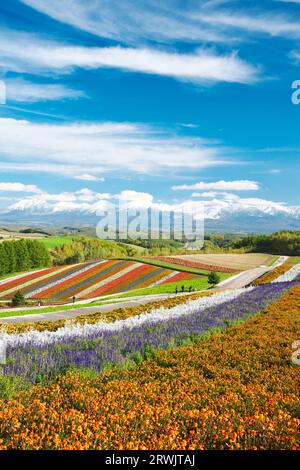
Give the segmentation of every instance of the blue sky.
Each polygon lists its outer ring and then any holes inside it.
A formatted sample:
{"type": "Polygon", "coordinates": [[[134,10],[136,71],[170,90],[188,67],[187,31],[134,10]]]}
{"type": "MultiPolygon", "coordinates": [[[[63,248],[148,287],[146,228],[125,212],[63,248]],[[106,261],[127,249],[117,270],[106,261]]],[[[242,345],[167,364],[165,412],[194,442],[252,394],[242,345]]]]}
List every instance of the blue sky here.
{"type": "Polygon", "coordinates": [[[145,204],[179,204],[189,200],[205,201],[209,218],[219,218],[224,211],[235,211],[300,216],[299,188],[300,150],[299,134],[300,106],[292,103],[291,83],[300,78],[300,0],[230,1],[123,0],[13,0],[0,7],[0,77],[6,88],[6,103],[0,106],[0,207],[2,211],[23,210],[50,212],[95,211],[120,194],[145,204]]]}

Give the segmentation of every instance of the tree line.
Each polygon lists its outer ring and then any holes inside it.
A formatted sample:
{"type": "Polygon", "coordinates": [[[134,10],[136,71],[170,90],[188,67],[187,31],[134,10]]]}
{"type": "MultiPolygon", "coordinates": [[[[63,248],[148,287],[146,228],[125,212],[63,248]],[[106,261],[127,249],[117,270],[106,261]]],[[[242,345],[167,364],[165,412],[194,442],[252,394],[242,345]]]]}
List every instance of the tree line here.
{"type": "Polygon", "coordinates": [[[133,247],[111,241],[100,240],[96,238],[76,237],[71,242],[60,245],[51,251],[54,265],[70,264],[93,260],[113,258],[134,256],[137,254],[137,250],[133,247]]]}
{"type": "Polygon", "coordinates": [[[261,252],[275,254],[280,254],[290,256],[300,256],[300,231],[291,231],[285,230],[269,235],[248,236],[243,238],[234,244],[234,248],[243,248],[248,251],[257,252],[261,252]]]}
{"type": "Polygon", "coordinates": [[[51,265],[51,259],[48,251],[44,244],[36,240],[28,239],[22,239],[14,241],[4,241],[0,243],[0,276],[17,272],[27,271],[31,269],[46,267],[51,265]]]}

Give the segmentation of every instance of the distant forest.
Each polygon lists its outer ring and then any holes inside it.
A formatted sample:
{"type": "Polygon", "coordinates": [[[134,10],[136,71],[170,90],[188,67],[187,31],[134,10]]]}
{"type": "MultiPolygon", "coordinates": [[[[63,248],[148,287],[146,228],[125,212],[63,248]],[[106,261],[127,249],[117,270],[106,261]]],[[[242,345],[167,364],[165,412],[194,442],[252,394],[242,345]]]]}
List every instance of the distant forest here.
{"type": "Polygon", "coordinates": [[[58,246],[53,250],[50,251],[55,265],[69,264],[92,260],[111,258],[136,256],[137,251],[133,246],[129,246],[111,241],[101,240],[96,238],[80,237],[75,237],[71,242],[58,246]]]}
{"type": "Polygon", "coordinates": [[[238,249],[242,248],[246,251],[251,252],[261,252],[274,254],[278,254],[290,256],[300,256],[300,231],[281,231],[270,235],[247,236],[238,241],[233,244],[233,248],[237,248],[238,249]]]}

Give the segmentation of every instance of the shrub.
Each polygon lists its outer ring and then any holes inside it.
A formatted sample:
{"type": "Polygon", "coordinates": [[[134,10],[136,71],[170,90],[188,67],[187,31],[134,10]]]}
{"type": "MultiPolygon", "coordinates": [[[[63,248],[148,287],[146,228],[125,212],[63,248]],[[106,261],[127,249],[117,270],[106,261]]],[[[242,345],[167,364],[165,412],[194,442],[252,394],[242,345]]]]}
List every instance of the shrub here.
{"type": "Polygon", "coordinates": [[[218,284],[219,283],[221,279],[219,275],[215,272],[213,271],[212,270],[208,276],[208,283],[214,285],[218,284]]]}

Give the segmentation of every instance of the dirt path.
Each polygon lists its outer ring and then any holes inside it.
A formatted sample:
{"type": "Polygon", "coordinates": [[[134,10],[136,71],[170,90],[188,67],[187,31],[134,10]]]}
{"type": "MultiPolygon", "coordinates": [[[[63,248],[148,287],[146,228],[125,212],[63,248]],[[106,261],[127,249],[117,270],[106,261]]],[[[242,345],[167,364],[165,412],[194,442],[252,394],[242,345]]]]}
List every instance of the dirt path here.
{"type": "Polygon", "coordinates": [[[272,266],[262,266],[245,271],[242,272],[235,276],[229,278],[222,282],[218,285],[218,289],[231,288],[241,288],[246,286],[264,274],[272,270],[281,265],[289,258],[285,256],[281,256],[272,266]]]}
{"type": "MultiPolygon", "coordinates": [[[[117,308],[144,305],[157,300],[162,300],[176,296],[180,296],[183,294],[161,294],[159,295],[143,296],[125,300],[123,301],[105,305],[97,306],[76,308],[68,310],[64,310],[52,312],[23,315],[4,318],[0,318],[0,323],[12,323],[14,324],[27,322],[50,321],[55,321],[61,319],[72,319],[84,314],[91,314],[97,312],[106,312],[117,308]]],[[[190,294],[186,293],[187,297],[190,294]]]]}

